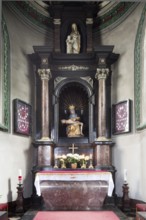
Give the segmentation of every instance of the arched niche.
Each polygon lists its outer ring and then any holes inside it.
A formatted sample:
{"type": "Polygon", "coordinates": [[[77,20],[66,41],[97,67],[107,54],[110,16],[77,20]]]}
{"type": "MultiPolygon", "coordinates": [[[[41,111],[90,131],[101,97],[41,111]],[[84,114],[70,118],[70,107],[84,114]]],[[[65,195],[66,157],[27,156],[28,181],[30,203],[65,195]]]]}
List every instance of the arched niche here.
{"type": "Polygon", "coordinates": [[[66,79],[57,84],[54,93],[55,100],[56,100],[54,104],[54,141],[57,143],[65,141],[66,143],[69,142],[80,143],[80,142],[82,138],[82,142],[87,143],[91,143],[93,140],[93,110],[94,98],[93,89],[91,85],[86,81],[81,79],[66,79]],[[69,105],[73,105],[71,104],[75,105],[75,109],[78,116],[80,117],[80,121],[84,124],[83,128],[83,132],[84,136],[81,138],[68,138],[66,135],[66,130],[65,126],[62,125],[61,120],[62,119],[67,119],[69,113],[68,109],[69,105]]]}
{"type": "Polygon", "coordinates": [[[67,20],[62,24],[61,29],[61,52],[66,53],[66,41],[67,37],[71,32],[71,27],[73,23],[76,23],[78,30],[80,34],[81,40],[81,48],[80,53],[82,53],[86,52],[86,40],[87,42],[86,35],[86,28],[85,23],[78,19],[69,19],[67,20]]]}

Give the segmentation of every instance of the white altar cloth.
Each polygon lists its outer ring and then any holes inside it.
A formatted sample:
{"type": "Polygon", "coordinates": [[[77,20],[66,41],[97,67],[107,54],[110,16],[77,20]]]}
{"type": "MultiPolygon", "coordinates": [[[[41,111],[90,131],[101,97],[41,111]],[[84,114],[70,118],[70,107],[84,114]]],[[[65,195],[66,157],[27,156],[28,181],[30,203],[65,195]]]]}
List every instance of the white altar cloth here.
{"type": "Polygon", "coordinates": [[[69,170],[71,171],[43,171],[36,173],[35,178],[34,184],[36,188],[36,192],[38,196],[41,196],[41,181],[78,181],[82,181],[103,180],[108,182],[108,196],[112,196],[113,188],[114,190],[114,185],[112,176],[111,172],[103,171],[75,171],[69,170]]]}

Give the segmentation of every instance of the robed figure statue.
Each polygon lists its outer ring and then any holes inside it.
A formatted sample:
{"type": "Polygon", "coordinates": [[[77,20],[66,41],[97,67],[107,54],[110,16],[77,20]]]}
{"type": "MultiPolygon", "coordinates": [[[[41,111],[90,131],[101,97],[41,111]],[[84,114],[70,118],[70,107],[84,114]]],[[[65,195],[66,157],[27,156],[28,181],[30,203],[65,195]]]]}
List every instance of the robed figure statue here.
{"type": "Polygon", "coordinates": [[[83,124],[84,123],[80,122],[80,116],[79,118],[75,112],[75,107],[74,105],[70,105],[69,108],[70,113],[69,118],[70,119],[65,120],[67,119],[63,119],[61,120],[62,124],[67,124],[66,133],[67,137],[79,137],[84,136],[83,133],[83,124]]]}
{"type": "Polygon", "coordinates": [[[74,22],[71,27],[72,27],[72,31],[71,31],[70,35],[67,36],[66,42],[67,54],[79,54],[80,52],[80,35],[78,31],[77,26],[74,22]]]}

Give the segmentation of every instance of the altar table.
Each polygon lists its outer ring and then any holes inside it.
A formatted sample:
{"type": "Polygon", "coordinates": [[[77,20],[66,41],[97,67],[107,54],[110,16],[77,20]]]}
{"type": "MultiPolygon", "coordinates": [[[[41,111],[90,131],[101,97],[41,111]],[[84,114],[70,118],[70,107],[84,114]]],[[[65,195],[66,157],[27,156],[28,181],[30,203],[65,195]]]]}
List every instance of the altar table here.
{"type": "Polygon", "coordinates": [[[34,184],[35,184],[37,196],[42,196],[47,210],[96,210],[101,209],[106,195],[111,196],[114,188],[114,185],[111,172],[99,171],[89,171],[85,170],[81,171],[74,170],[76,171],[69,170],[63,171],[44,171],[36,173],[35,180],[34,184]]]}

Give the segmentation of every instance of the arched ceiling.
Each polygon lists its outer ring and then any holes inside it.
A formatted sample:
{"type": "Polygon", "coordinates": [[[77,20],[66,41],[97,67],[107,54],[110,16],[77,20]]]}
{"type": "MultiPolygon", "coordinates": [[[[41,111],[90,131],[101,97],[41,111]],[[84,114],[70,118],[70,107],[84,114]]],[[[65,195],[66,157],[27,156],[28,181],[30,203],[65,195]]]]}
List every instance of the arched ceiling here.
{"type": "MultiPolygon", "coordinates": [[[[25,20],[26,23],[32,25],[32,24],[39,28],[43,29],[47,29],[52,26],[52,19],[49,13],[49,7],[53,4],[83,4],[89,3],[89,2],[84,1],[80,2],[76,0],[77,1],[70,2],[64,1],[47,1],[36,0],[32,1],[9,1],[5,3],[9,6],[10,10],[11,9],[16,13],[19,18],[25,20]]],[[[95,23],[94,27],[94,31],[103,31],[108,29],[109,31],[109,28],[113,28],[118,25],[134,10],[138,3],[139,2],[133,2],[105,1],[91,1],[90,0],[90,4],[98,4],[98,8],[99,8],[97,16],[97,20],[95,23]]]]}

